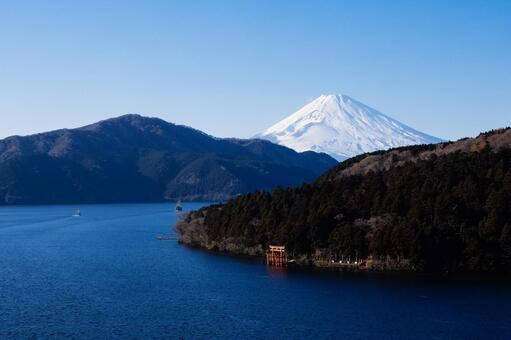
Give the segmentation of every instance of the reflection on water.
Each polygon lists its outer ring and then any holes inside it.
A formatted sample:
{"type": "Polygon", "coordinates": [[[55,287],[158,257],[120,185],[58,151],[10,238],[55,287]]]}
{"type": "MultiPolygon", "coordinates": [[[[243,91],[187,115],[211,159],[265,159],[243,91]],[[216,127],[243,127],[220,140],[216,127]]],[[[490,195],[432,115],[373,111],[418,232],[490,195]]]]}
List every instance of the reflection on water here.
{"type": "Polygon", "coordinates": [[[287,275],[287,268],[283,267],[280,267],[266,266],[268,272],[271,278],[277,280],[282,280],[286,279],[287,275]]]}

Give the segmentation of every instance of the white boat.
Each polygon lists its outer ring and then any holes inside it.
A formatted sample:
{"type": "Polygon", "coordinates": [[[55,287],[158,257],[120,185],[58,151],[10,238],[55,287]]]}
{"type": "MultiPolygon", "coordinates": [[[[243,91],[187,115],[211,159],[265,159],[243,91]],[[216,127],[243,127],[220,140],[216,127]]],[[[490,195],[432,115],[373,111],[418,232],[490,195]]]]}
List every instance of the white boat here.
{"type": "Polygon", "coordinates": [[[81,213],[80,210],[78,210],[71,216],[74,217],[81,217],[81,213]]]}
{"type": "Polygon", "coordinates": [[[179,211],[178,212],[183,210],[183,208],[180,200],[178,201],[177,202],[175,207],[175,211],[179,211]]]}

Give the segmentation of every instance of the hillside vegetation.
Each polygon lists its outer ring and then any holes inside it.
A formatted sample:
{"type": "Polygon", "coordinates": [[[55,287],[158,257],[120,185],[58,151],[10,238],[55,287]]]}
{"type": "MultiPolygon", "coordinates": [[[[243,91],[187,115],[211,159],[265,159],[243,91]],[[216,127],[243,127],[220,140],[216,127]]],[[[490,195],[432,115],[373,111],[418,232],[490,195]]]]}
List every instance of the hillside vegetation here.
{"type": "Polygon", "coordinates": [[[222,201],[239,194],[261,189],[271,189],[278,185],[293,186],[315,179],[322,172],[338,163],[328,155],[311,152],[298,153],[290,149],[260,140],[243,140],[215,138],[192,128],[171,124],[160,119],[143,117],[138,115],[127,115],[75,129],[65,129],[23,137],[15,136],[0,140],[0,204],[108,203],[113,202],[150,202],[168,200],[201,200],[222,201]]]}
{"type": "Polygon", "coordinates": [[[326,173],[315,182],[293,189],[278,188],[270,192],[259,191],[233,199],[226,204],[208,207],[189,215],[178,227],[183,242],[215,249],[255,255],[262,254],[267,245],[273,243],[286,245],[288,252],[304,263],[316,264],[341,259],[369,259],[381,268],[451,272],[472,271],[511,272],[511,128],[488,132],[475,138],[437,145],[413,146],[360,156],[342,163],[326,173]]]}

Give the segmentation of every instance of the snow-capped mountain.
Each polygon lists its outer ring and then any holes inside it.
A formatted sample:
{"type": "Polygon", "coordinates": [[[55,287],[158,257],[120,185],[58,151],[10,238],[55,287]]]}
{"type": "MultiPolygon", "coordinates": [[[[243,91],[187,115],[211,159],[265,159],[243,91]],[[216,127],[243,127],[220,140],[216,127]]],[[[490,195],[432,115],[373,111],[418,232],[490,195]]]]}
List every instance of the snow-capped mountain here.
{"type": "Polygon", "coordinates": [[[341,161],[359,154],[396,147],[417,144],[439,143],[443,140],[418,131],[393,119],[366,105],[346,95],[322,95],[286,118],[254,137],[264,139],[286,146],[300,152],[311,150],[318,152],[324,152],[341,161]]]}

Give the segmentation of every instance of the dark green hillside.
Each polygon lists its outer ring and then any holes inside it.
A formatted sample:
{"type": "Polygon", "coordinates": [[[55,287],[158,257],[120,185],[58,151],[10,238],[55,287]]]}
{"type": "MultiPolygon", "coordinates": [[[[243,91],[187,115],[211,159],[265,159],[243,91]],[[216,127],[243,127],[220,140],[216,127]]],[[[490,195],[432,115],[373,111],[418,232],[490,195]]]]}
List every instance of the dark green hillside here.
{"type": "Polygon", "coordinates": [[[511,129],[485,134],[473,139],[436,146],[409,147],[363,156],[334,168],[312,184],[293,189],[276,189],[270,193],[261,191],[233,199],[224,205],[207,208],[195,213],[179,226],[185,242],[221,249],[231,247],[231,242],[242,246],[234,247],[238,252],[263,250],[269,243],[285,244],[290,253],[307,259],[328,261],[344,258],[370,259],[381,262],[406,263],[407,269],[434,271],[478,271],[511,272],[511,147],[511,129]],[[374,170],[366,171],[368,166],[374,170]]]}
{"type": "Polygon", "coordinates": [[[14,136],[0,141],[0,204],[98,203],[113,202],[146,202],[168,200],[224,200],[236,195],[260,189],[271,189],[278,185],[292,186],[313,180],[324,171],[338,163],[327,155],[314,153],[297,153],[290,149],[260,140],[237,140],[216,138],[188,127],[175,125],[156,118],[148,118],[136,115],[126,115],[77,129],[56,131],[24,137],[14,136]]]}

